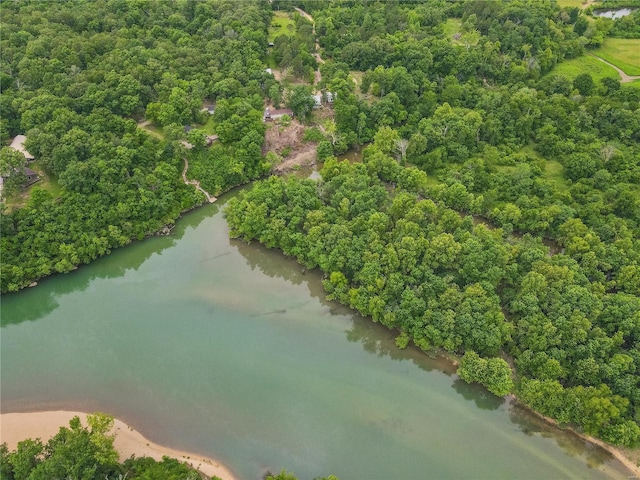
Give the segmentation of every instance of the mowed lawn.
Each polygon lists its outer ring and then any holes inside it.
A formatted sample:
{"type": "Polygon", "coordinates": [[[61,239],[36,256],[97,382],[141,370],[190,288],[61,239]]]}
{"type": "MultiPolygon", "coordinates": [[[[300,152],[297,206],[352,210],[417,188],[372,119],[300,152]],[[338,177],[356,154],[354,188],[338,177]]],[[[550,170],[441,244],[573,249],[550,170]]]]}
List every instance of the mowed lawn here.
{"type": "Polygon", "coordinates": [[[624,71],[627,75],[634,76],[640,75],[640,39],[631,39],[607,38],[604,42],[603,46],[598,49],[593,51],[594,54],[608,61],[624,71]]]}
{"type": "Polygon", "coordinates": [[[282,35],[286,35],[290,36],[294,34],[295,30],[295,25],[293,20],[289,16],[287,12],[279,11],[275,11],[270,26],[268,30],[268,41],[273,42],[277,37],[282,35]]]}

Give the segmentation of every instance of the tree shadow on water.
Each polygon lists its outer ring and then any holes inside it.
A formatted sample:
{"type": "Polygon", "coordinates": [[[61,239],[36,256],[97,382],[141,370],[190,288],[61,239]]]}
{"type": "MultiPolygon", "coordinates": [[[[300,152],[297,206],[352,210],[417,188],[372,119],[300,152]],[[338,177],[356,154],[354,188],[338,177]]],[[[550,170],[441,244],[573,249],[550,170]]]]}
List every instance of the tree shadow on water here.
{"type": "Polygon", "coordinates": [[[452,384],[452,388],[464,398],[469,401],[473,401],[478,408],[485,410],[495,410],[505,403],[505,398],[496,396],[490,392],[483,386],[479,384],[469,384],[457,377],[452,384]]]}
{"type": "MultiPolygon", "coordinates": [[[[586,441],[570,430],[565,430],[550,424],[530,411],[530,410],[516,403],[511,407],[509,412],[510,420],[519,427],[522,432],[529,436],[539,435],[544,438],[553,438],[558,446],[570,457],[583,457],[590,468],[597,468],[606,463],[619,463],[612,454],[599,446],[586,441]]],[[[621,471],[625,471],[623,465],[613,465],[621,471]]]]}
{"type": "Polygon", "coordinates": [[[75,292],[83,292],[95,279],[107,279],[120,277],[130,270],[136,271],[153,255],[173,246],[184,234],[184,230],[178,235],[156,237],[134,242],[128,245],[114,250],[109,254],[99,258],[89,264],[79,266],[77,269],[65,274],[55,274],[40,280],[36,287],[24,289],[18,292],[2,295],[2,311],[0,317],[0,323],[2,327],[18,324],[27,321],[35,321],[49,314],[58,307],[60,297],[75,292]]]}
{"type": "Polygon", "coordinates": [[[455,374],[455,367],[449,358],[436,352],[425,353],[412,344],[401,350],[395,343],[395,338],[398,332],[389,329],[384,326],[374,322],[371,318],[363,317],[352,310],[353,314],[351,320],[352,324],[351,329],[346,331],[348,342],[361,342],[365,351],[381,357],[388,357],[394,360],[411,362],[426,372],[438,371],[448,376],[455,374]]]}

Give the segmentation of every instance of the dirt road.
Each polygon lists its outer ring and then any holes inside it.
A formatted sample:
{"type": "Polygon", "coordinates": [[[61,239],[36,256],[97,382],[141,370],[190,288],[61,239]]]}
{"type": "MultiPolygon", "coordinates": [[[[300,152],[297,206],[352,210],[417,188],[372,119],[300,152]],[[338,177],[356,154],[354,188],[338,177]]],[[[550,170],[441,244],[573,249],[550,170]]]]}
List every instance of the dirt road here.
{"type": "Polygon", "coordinates": [[[589,52],[588,54],[615,69],[619,74],[621,78],[621,83],[629,83],[638,80],[640,80],[640,76],[631,76],[626,74],[625,72],[615,65],[600,57],[594,54],[589,52]]]}
{"type": "MultiPolygon", "coordinates": [[[[297,7],[294,7],[297,12],[313,24],[313,28],[312,32],[315,39],[315,51],[313,55],[318,63],[323,64],[326,62],[321,58],[320,51],[320,47],[319,42],[316,36],[315,26],[315,22],[312,16],[303,10],[297,7]]],[[[315,73],[314,85],[319,83],[321,80],[321,74],[319,68],[315,73]]]]}

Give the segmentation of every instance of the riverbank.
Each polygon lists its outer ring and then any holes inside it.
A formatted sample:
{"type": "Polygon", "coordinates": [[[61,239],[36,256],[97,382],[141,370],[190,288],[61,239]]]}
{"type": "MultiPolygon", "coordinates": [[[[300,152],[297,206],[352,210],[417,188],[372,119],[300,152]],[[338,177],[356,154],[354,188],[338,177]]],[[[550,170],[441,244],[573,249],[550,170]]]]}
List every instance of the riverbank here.
{"type": "Polygon", "coordinates": [[[628,476],[630,480],[635,480],[640,479],[640,467],[637,462],[640,462],[640,449],[629,450],[616,447],[605,442],[599,439],[580,432],[571,427],[566,427],[560,426],[556,420],[550,417],[545,416],[521,403],[515,395],[509,395],[509,400],[519,407],[527,410],[548,424],[561,430],[570,432],[588,444],[594,445],[601,448],[610,454],[623,465],[627,468],[632,475],[628,476]]]}
{"type": "MultiPolygon", "coordinates": [[[[139,457],[150,457],[161,462],[163,456],[168,456],[188,464],[209,477],[216,476],[224,480],[236,480],[231,471],[214,459],[205,457],[190,453],[161,446],[150,441],[137,431],[118,419],[114,419],[114,428],[112,432],[116,434],[114,445],[122,461],[132,456],[139,457]]],[[[10,451],[15,450],[18,442],[30,438],[40,438],[44,443],[58,432],[60,427],[68,426],[71,419],[75,416],[79,417],[83,425],[87,424],[86,413],[67,411],[46,411],[44,412],[12,413],[0,413],[0,442],[6,443],[10,451]]]]}

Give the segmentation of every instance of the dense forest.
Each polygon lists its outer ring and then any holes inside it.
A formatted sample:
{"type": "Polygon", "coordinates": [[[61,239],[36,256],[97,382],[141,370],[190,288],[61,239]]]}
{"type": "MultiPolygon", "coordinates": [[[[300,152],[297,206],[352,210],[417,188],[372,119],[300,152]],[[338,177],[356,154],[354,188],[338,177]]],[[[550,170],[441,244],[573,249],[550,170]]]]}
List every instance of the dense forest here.
{"type": "MultiPolygon", "coordinates": [[[[397,346],[413,344],[426,351],[437,348],[462,355],[458,374],[467,381],[483,383],[498,396],[512,392],[533,409],[617,445],[640,445],[640,188],[640,89],[610,76],[595,80],[587,70],[571,78],[554,74],[554,67],[600,46],[612,34],[631,22],[589,17],[582,11],[542,1],[390,2],[385,3],[300,1],[295,3],[312,13],[323,57],[333,59],[322,66],[322,88],[335,93],[335,132],[318,146],[318,157],[325,160],[320,181],[270,178],[231,201],[227,213],[232,235],[281,249],[308,267],[322,270],[328,295],[398,332],[397,346]],[[363,163],[338,162],[331,156],[364,145],[363,163]],[[351,80],[361,71],[359,86],[351,80]],[[452,38],[451,24],[460,29],[452,38]]],[[[278,2],[277,8],[289,8],[289,2],[278,2]]]]}
{"type": "MultiPolygon", "coordinates": [[[[27,135],[26,147],[50,182],[30,189],[25,205],[2,203],[2,292],[15,291],[48,274],[69,271],[135,239],[143,239],[206,199],[179,176],[185,165],[213,195],[268,174],[275,157],[263,152],[266,125],[261,114],[266,102],[287,104],[307,126],[307,136],[317,142],[317,156],[324,164],[319,181],[274,177],[261,181],[229,203],[227,215],[232,235],[280,249],[309,268],[320,268],[328,295],[398,332],[398,347],[412,343],[422,350],[442,349],[462,356],[458,373],[465,381],[481,383],[498,396],[512,393],[535,410],[616,445],[640,446],[640,90],[638,81],[623,84],[616,73],[599,76],[585,68],[571,76],[556,74],[558,67],[587,59],[613,39],[638,39],[638,11],[617,20],[592,16],[593,8],[562,7],[552,0],[387,1],[321,0],[233,2],[229,0],[137,1],[2,3],[0,78],[0,138],[5,146],[17,134],[27,135]],[[315,126],[312,89],[333,95],[330,118],[315,126]],[[292,19],[290,31],[267,41],[274,14],[285,11],[292,19]],[[362,163],[338,162],[334,156],[352,149],[364,151],[362,163]],[[269,60],[294,79],[278,81],[264,69],[269,60]],[[294,11],[294,6],[313,14],[314,23],[294,11]],[[206,106],[216,104],[211,119],[206,106]],[[218,139],[208,147],[210,132],[218,139]]],[[[3,197],[19,196],[21,157],[8,147],[0,149],[0,173],[7,175],[3,197]]]]}
{"type": "Polygon", "coordinates": [[[83,426],[78,417],[73,418],[67,427],[61,427],[58,433],[45,443],[38,439],[29,439],[19,442],[17,448],[10,452],[5,444],[0,445],[0,477],[4,480],[48,480],[57,478],[76,479],[119,479],[126,478],[135,479],[174,480],[199,480],[203,478],[199,472],[173,458],[165,457],[159,463],[150,457],[130,458],[119,464],[117,451],[113,447],[115,436],[109,432],[113,429],[113,418],[103,414],[94,414],[87,417],[88,426],[83,426]]]}
{"type": "MultiPolygon", "coordinates": [[[[46,275],[69,271],[135,239],[141,239],[174,222],[180,213],[204,202],[205,198],[180,178],[184,157],[192,157],[193,168],[215,172],[207,186],[214,195],[261,175],[269,169],[260,152],[263,141],[262,100],[273,78],[264,72],[263,59],[271,11],[267,2],[244,2],[241,9],[234,1],[103,1],[69,2],[3,2],[0,33],[1,58],[0,63],[0,139],[4,145],[17,134],[27,134],[26,148],[49,178],[48,187],[35,185],[22,209],[4,202],[1,222],[2,292],[17,290],[46,275]],[[196,129],[189,133],[194,152],[186,150],[184,126],[204,122],[203,104],[218,99],[216,118],[220,141],[204,154],[201,145],[203,132],[196,129]],[[146,117],[162,129],[162,136],[137,127],[137,121],[146,117]]],[[[2,196],[10,198],[20,186],[20,155],[8,147],[0,149],[0,173],[8,176],[2,196]]]]}

